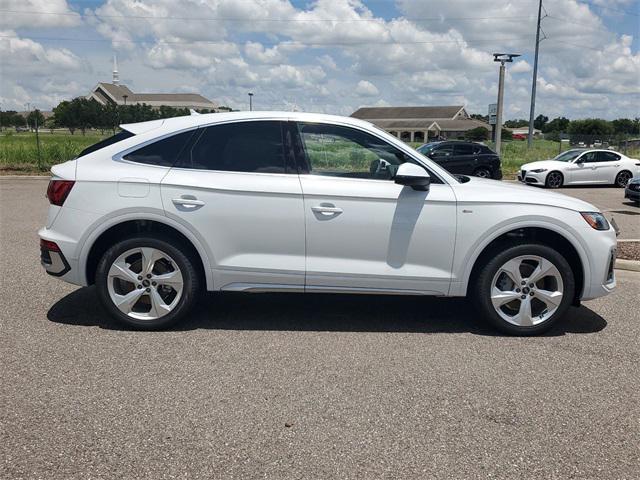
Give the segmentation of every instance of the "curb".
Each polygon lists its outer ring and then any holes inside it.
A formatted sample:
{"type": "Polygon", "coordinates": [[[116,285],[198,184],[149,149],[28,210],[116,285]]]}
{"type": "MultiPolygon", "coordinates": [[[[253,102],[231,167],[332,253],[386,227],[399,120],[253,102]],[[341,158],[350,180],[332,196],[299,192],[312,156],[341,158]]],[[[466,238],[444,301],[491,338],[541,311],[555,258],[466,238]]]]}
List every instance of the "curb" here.
{"type": "Polygon", "coordinates": [[[620,259],[616,259],[615,268],[617,270],[622,270],[640,272],[640,261],[620,259]]]}
{"type": "Polygon", "coordinates": [[[0,180],[3,179],[48,179],[52,176],[49,172],[48,174],[38,175],[1,175],[0,173],[0,180]]]}

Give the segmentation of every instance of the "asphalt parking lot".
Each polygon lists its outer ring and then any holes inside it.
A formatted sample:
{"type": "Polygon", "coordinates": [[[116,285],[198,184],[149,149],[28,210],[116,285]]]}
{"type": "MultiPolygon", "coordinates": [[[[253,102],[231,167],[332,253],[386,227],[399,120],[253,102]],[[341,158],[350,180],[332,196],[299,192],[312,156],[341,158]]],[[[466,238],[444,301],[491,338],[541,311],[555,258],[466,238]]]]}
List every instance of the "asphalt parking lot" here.
{"type": "MultiPolygon", "coordinates": [[[[2,307],[0,314],[0,478],[190,478],[527,478],[638,478],[640,474],[640,364],[640,273],[618,271],[618,289],[611,295],[576,308],[544,338],[501,337],[479,323],[464,300],[405,297],[292,295],[208,295],[187,323],[175,331],[146,333],[122,330],[104,315],[93,288],[76,288],[46,276],[40,267],[36,231],[45,219],[45,181],[0,179],[0,218],[2,307]]],[[[620,190],[593,189],[595,196],[620,190]]]]}

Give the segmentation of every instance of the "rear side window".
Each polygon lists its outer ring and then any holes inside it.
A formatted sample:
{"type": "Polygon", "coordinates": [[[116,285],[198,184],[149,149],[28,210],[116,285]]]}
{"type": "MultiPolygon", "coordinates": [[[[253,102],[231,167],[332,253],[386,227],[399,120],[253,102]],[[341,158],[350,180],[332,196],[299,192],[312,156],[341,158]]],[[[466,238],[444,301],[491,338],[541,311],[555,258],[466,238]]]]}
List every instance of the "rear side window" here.
{"type": "Polygon", "coordinates": [[[170,167],[175,164],[182,151],[196,130],[192,130],[167,137],[147,145],[125,155],[123,158],[130,161],[140,163],[159,166],[170,167]]]}
{"type": "Polygon", "coordinates": [[[285,158],[283,141],[282,122],[276,121],[251,121],[210,126],[205,128],[189,150],[183,154],[180,162],[177,166],[186,168],[225,171],[267,173],[285,173],[285,158]]]}
{"type": "Polygon", "coordinates": [[[125,130],[123,130],[118,133],[92,145],[84,149],[80,153],[76,158],[82,157],[88,154],[131,137],[135,135],[134,134],[125,130]]]}
{"type": "Polygon", "coordinates": [[[603,162],[607,162],[611,161],[611,162],[620,160],[620,156],[615,153],[611,152],[601,151],[599,152],[598,153],[598,161],[603,162]]]}

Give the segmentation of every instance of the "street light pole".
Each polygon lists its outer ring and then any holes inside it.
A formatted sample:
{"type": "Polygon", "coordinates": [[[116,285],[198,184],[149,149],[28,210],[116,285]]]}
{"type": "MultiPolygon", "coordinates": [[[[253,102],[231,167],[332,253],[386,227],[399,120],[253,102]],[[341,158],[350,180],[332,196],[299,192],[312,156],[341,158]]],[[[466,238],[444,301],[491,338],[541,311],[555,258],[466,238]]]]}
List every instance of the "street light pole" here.
{"type": "Polygon", "coordinates": [[[252,98],[254,94],[251,92],[248,93],[249,99],[249,108],[251,112],[252,110],[252,98]]]}
{"type": "Polygon", "coordinates": [[[532,147],[532,143],[534,134],[534,126],[535,104],[537,77],[538,62],[540,38],[541,12],[542,10],[542,0],[539,0],[539,4],[537,22],[536,39],[534,61],[532,85],[530,112],[528,135],[528,148],[532,147]]]}
{"type": "Polygon", "coordinates": [[[501,144],[502,116],[503,108],[504,86],[505,64],[507,62],[513,62],[513,58],[519,57],[519,54],[510,54],[494,53],[494,62],[500,62],[499,75],[498,96],[497,105],[495,139],[495,151],[500,156],[501,144]]]}

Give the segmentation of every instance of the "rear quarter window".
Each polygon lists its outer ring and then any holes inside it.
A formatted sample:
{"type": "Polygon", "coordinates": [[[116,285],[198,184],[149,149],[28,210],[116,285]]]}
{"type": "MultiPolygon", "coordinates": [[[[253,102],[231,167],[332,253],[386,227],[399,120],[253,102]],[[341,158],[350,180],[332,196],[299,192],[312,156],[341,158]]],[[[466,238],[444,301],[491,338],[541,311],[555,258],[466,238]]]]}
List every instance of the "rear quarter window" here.
{"type": "Polygon", "coordinates": [[[80,153],[76,158],[80,158],[91,153],[113,144],[134,136],[134,134],[125,130],[123,130],[118,133],[92,145],[84,149],[80,153]]]}
{"type": "Polygon", "coordinates": [[[193,135],[196,130],[192,130],[163,138],[133,151],[123,156],[124,159],[133,162],[151,165],[170,167],[176,163],[181,153],[193,135]]]}

